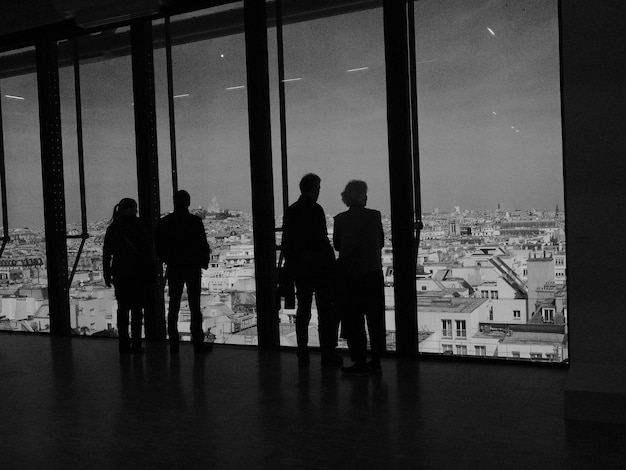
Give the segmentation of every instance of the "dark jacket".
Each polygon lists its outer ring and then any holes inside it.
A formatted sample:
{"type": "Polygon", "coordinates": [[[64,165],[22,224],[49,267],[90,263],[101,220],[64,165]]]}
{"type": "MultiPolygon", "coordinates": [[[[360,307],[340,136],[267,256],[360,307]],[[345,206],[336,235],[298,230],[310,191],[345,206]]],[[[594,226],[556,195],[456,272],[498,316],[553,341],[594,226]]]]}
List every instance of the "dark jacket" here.
{"type": "Polygon", "coordinates": [[[299,199],[287,209],[284,217],[282,241],[282,249],[285,259],[285,264],[290,274],[294,279],[313,278],[328,275],[328,271],[332,266],[335,258],[333,250],[328,237],[325,214],[321,206],[311,198],[302,194],[299,199]]]}
{"type": "Polygon", "coordinates": [[[137,279],[145,279],[150,273],[153,266],[152,253],[147,233],[137,217],[120,215],[108,227],[105,236],[103,251],[103,273],[106,283],[110,284],[112,280],[137,279]]]}
{"type": "Polygon", "coordinates": [[[348,210],[335,216],[333,239],[334,248],[339,252],[338,262],[342,270],[351,276],[359,277],[382,269],[381,250],[384,245],[384,235],[380,212],[362,207],[352,207],[348,210]]]}
{"type": "Polygon", "coordinates": [[[207,241],[203,223],[201,218],[186,211],[176,211],[160,219],[156,233],[156,248],[158,258],[172,268],[207,268],[209,263],[211,250],[207,241]]]}

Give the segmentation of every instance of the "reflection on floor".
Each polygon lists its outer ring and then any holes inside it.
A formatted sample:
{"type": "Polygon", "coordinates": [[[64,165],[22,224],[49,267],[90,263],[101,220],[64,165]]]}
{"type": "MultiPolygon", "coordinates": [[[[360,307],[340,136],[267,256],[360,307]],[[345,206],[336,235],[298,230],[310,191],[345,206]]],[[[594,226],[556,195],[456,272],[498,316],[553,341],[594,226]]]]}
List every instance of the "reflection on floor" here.
{"type": "Polygon", "coordinates": [[[339,371],[321,369],[316,354],[309,369],[298,370],[294,351],[260,352],[254,349],[218,346],[207,356],[194,356],[190,345],[183,345],[179,356],[171,357],[165,344],[149,344],[144,355],[119,357],[115,340],[53,337],[21,334],[0,334],[0,460],[2,469],[76,468],[267,469],[340,469],[549,468],[623,468],[626,457],[624,427],[570,422],[563,420],[564,369],[469,362],[386,359],[380,376],[345,377],[339,371]]]}

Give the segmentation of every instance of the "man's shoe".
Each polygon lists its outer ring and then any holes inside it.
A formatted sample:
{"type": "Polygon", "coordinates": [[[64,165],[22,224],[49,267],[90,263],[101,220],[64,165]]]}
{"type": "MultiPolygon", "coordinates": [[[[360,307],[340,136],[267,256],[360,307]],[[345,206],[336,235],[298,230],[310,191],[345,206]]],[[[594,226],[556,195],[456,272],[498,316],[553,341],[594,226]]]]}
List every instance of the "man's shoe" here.
{"type": "Polygon", "coordinates": [[[371,361],[367,362],[368,369],[370,369],[371,373],[377,374],[381,374],[382,373],[382,369],[381,365],[379,361],[371,361]]]}
{"type": "Polygon", "coordinates": [[[303,368],[309,367],[310,363],[310,358],[307,354],[307,356],[304,356],[298,357],[298,367],[303,368]]]}
{"type": "Polygon", "coordinates": [[[337,368],[342,366],[343,364],[343,360],[342,356],[338,355],[335,355],[329,358],[325,358],[321,360],[321,367],[324,368],[337,368]]]}
{"type": "Polygon", "coordinates": [[[347,375],[362,376],[369,375],[371,372],[370,368],[365,364],[355,364],[348,367],[342,367],[341,369],[342,373],[347,375]]]}

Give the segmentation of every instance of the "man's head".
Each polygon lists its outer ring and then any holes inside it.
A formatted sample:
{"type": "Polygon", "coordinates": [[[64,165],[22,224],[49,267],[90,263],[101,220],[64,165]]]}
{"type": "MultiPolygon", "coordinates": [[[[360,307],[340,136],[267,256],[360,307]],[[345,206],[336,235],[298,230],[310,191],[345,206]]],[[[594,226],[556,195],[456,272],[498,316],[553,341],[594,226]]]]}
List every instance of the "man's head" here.
{"type": "Polygon", "coordinates": [[[184,190],[180,190],[175,193],[173,197],[174,209],[176,212],[183,211],[187,211],[190,205],[190,196],[188,192],[184,190]]]}
{"type": "Polygon", "coordinates": [[[319,196],[321,180],[319,176],[313,173],[309,173],[304,175],[300,181],[299,186],[301,193],[302,194],[312,198],[316,202],[319,196]]]}

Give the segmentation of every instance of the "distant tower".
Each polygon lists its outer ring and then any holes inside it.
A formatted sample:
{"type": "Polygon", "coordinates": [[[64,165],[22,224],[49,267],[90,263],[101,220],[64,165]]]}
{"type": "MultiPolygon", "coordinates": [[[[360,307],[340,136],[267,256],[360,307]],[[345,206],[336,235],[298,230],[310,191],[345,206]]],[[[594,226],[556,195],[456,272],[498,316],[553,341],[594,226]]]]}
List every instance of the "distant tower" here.
{"type": "Polygon", "coordinates": [[[449,234],[450,236],[454,235],[454,236],[458,235],[458,225],[456,221],[454,220],[453,220],[449,222],[449,234]]]}
{"type": "Polygon", "coordinates": [[[501,205],[502,204],[498,203],[497,210],[500,211],[501,209],[501,205]]]}
{"type": "Polygon", "coordinates": [[[458,215],[460,212],[460,206],[454,206],[455,211],[458,215]]]}
{"type": "Polygon", "coordinates": [[[219,213],[220,211],[219,205],[216,197],[213,197],[211,203],[208,208],[208,213],[219,213]]]}
{"type": "Polygon", "coordinates": [[[439,209],[437,208],[434,209],[434,214],[439,214],[439,209]]]}
{"type": "Polygon", "coordinates": [[[558,215],[559,211],[558,202],[556,205],[555,213],[558,215]]]}

